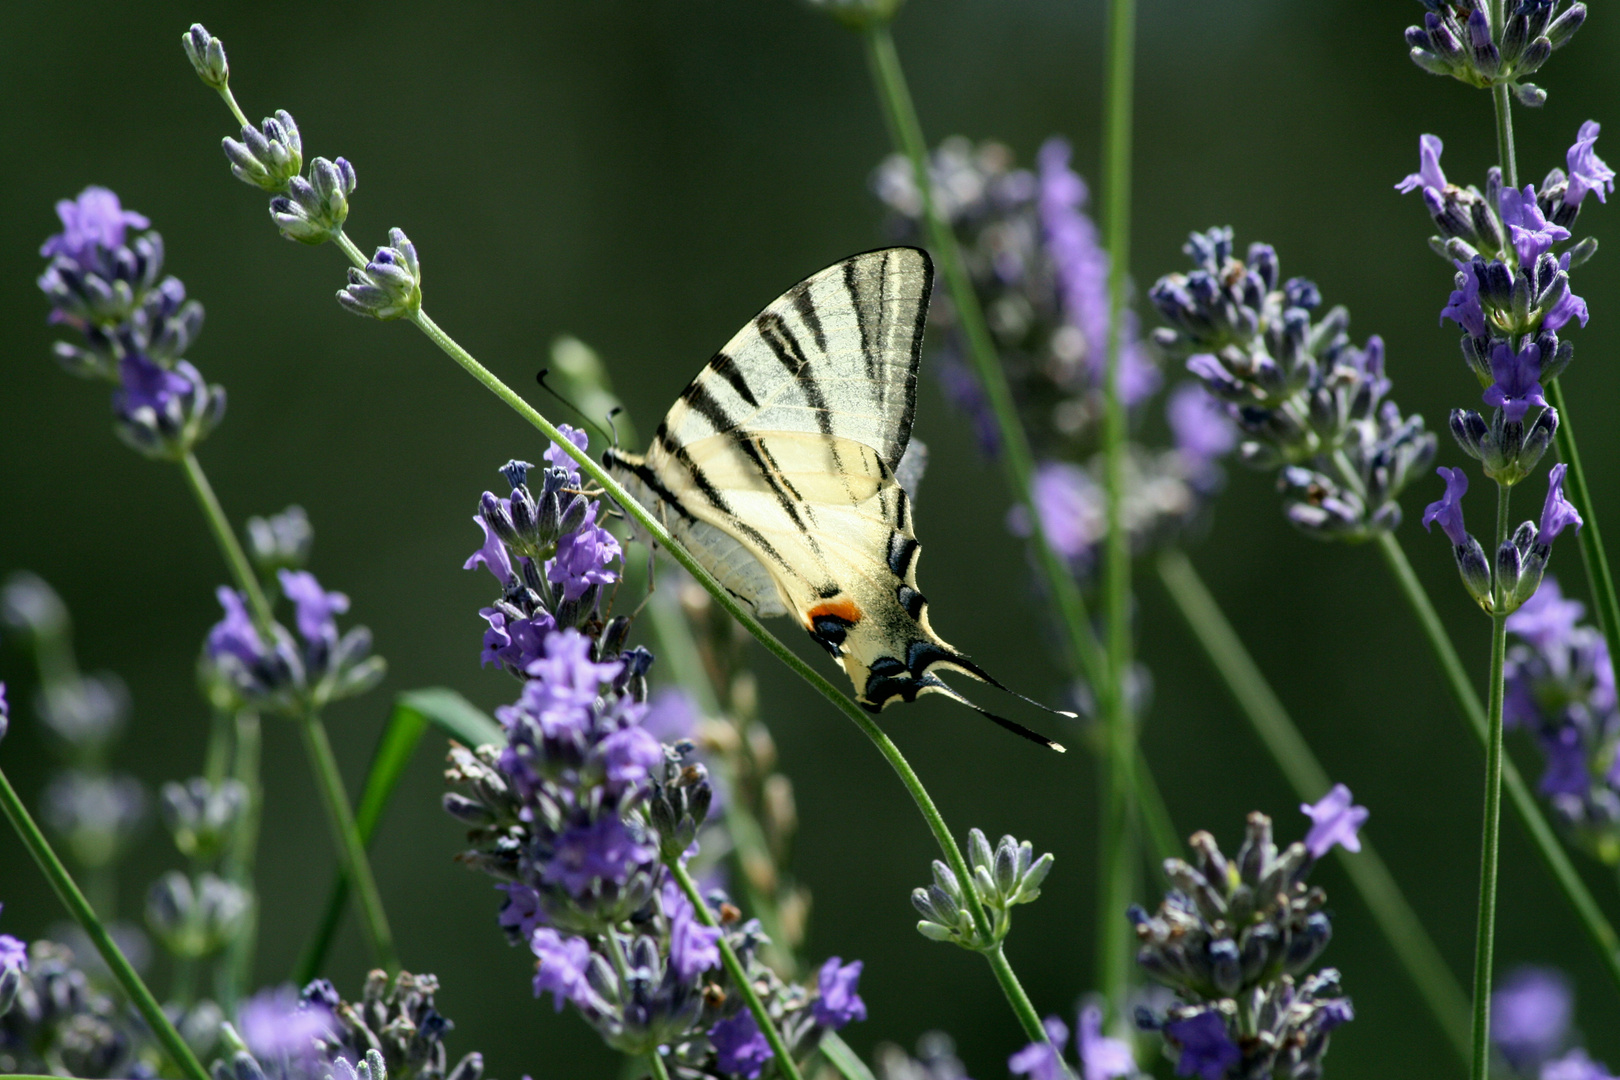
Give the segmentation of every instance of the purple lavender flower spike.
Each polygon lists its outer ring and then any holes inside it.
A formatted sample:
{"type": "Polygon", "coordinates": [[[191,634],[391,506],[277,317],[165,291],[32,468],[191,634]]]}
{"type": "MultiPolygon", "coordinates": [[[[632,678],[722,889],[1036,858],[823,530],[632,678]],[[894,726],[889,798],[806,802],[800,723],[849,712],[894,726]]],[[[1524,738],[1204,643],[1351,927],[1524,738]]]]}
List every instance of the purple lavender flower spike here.
{"type": "Polygon", "coordinates": [[[856,991],[863,966],[859,960],[843,965],[840,957],[833,956],[824,963],[818,974],[819,995],[812,1005],[812,1012],[817,1024],[836,1030],[853,1021],[864,1021],[867,1016],[866,1006],[856,991]]]}
{"type": "Polygon", "coordinates": [[[1506,628],[1542,652],[1555,645],[1569,640],[1576,626],[1584,615],[1585,605],[1579,601],[1565,599],[1557,579],[1549,575],[1543,579],[1535,594],[1507,618],[1506,628]]]}
{"type": "MultiPolygon", "coordinates": [[[[569,473],[571,483],[575,485],[579,483],[580,468],[577,461],[558,444],[553,442],[544,453],[544,458],[551,466],[562,469],[569,473]]],[[[588,451],[589,433],[574,428],[567,424],[560,424],[557,429],[568,441],[581,451],[588,451]]]]}
{"type": "Polygon", "coordinates": [[[171,412],[174,402],[191,391],[193,385],[180,374],[157,365],[142,355],[133,353],[125,356],[119,362],[120,388],[114,391],[114,410],[120,418],[131,419],[142,410],[149,409],[161,418],[171,412]]]}
{"type": "Polygon", "coordinates": [[[482,547],[467,559],[462,569],[473,569],[480,565],[484,565],[505,589],[515,578],[512,562],[507,548],[482,515],[474,515],[473,520],[483,530],[485,539],[482,547]]]}
{"type": "MultiPolygon", "coordinates": [[[[1038,466],[1032,484],[1032,499],[1048,544],[1053,550],[1072,563],[1083,564],[1104,530],[1102,502],[1097,486],[1085,470],[1069,462],[1045,462],[1038,466]]],[[[1023,507],[1015,507],[1008,517],[1008,527],[1015,535],[1028,536],[1031,530],[1023,507]]]]}
{"type": "Polygon", "coordinates": [[[751,1012],[744,1010],[730,1018],[722,1020],[709,1030],[707,1034],[717,1053],[720,1072],[736,1074],[749,1080],[757,1078],[774,1055],[751,1012]]]}
{"type": "Polygon", "coordinates": [[[244,1041],[254,1056],[262,1061],[302,1064],[306,1070],[314,1068],[322,1058],[317,1040],[334,1038],[335,1022],[330,1010],[315,1002],[303,1001],[291,985],[264,989],[242,1004],[238,1012],[237,1027],[244,1041]]]}
{"type": "Polygon", "coordinates": [[[1539,783],[1539,790],[1545,795],[1568,795],[1584,798],[1591,789],[1592,779],[1588,758],[1588,751],[1581,731],[1572,725],[1549,732],[1544,732],[1539,740],[1546,759],[1546,769],[1539,783]]]}
{"type": "Polygon", "coordinates": [[[497,607],[480,608],[480,614],[490,625],[484,634],[480,665],[503,664],[520,673],[545,655],[544,641],[547,635],[555,630],[555,622],[549,612],[538,610],[532,618],[512,619],[497,607]]]}
{"type": "Polygon", "coordinates": [[[49,237],[41,247],[40,254],[48,258],[59,254],[82,264],[98,248],[111,251],[123,245],[127,228],[145,229],[151,224],[144,215],[123,209],[117,194],[104,187],[88,186],[73,200],[60,200],[55,207],[63,226],[63,232],[49,237]]]}
{"type": "Polygon", "coordinates": [[[591,585],[609,584],[617,580],[617,572],[609,567],[612,560],[621,556],[621,548],[616,538],[595,523],[598,504],[592,501],[587,508],[584,519],[578,530],[560,537],[557,544],[556,557],[548,562],[546,569],[548,580],[563,586],[564,600],[578,600],[591,585]]]}
{"type": "Polygon", "coordinates": [[[267,650],[247,610],[244,598],[234,590],[226,586],[220,586],[216,591],[216,596],[225,613],[225,617],[211,628],[207,641],[207,650],[212,658],[230,655],[250,668],[265,657],[267,650]]]}
{"type": "Polygon", "coordinates": [[[1455,264],[1463,277],[1462,288],[1451,292],[1448,305],[1440,313],[1441,322],[1449,317],[1473,337],[1486,337],[1488,332],[1485,314],[1479,296],[1479,280],[1472,263],[1457,260],[1455,264]]]}
{"type": "Polygon", "coordinates": [[[538,892],[532,888],[519,882],[496,884],[496,889],[504,893],[507,899],[501,908],[498,918],[499,925],[506,931],[514,943],[529,942],[536,929],[547,924],[547,918],[541,906],[538,892]]]}
{"type": "Polygon", "coordinates": [[[610,783],[627,787],[645,782],[664,761],[664,754],[660,743],[643,726],[629,726],[610,734],[598,744],[597,751],[603,762],[610,783]]]}
{"type": "Polygon", "coordinates": [[[721,929],[704,926],[697,918],[694,908],[674,882],[666,880],[661,889],[662,909],[671,924],[669,960],[683,981],[691,981],[702,972],[719,966],[721,961],[717,943],[722,933],[721,929]]]}
{"type": "MultiPolygon", "coordinates": [[[[28,971],[28,956],[26,943],[8,934],[0,934],[0,974],[12,969],[24,972],[28,971]]],[[[0,715],[4,714],[4,684],[0,682],[0,715]]],[[[0,911],[3,911],[4,905],[0,903],[0,911]]]]}
{"type": "MultiPolygon", "coordinates": [[[[1586,300],[1565,288],[1552,305],[1543,312],[1541,326],[1544,331],[1557,332],[1574,319],[1584,328],[1589,320],[1589,310],[1586,300]]],[[[1567,252],[1560,258],[1560,265],[1566,272],[1571,259],[1567,252]]]]}
{"type": "Polygon", "coordinates": [[[534,931],[529,943],[531,950],[538,959],[538,966],[533,981],[534,996],[539,997],[548,990],[553,994],[555,1011],[560,1012],[567,1001],[587,1001],[592,995],[586,976],[590,958],[590,946],[581,938],[563,935],[550,927],[542,927],[534,931]]]}
{"type": "Polygon", "coordinates": [[[1178,1076],[1198,1075],[1203,1080],[1222,1080],[1228,1070],[1242,1059],[1241,1052],[1228,1035],[1225,1022],[1217,1011],[1210,1009],[1164,1025],[1164,1033],[1178,1044],[1181,1052],[1175,1069],[1178,1076]]]}
{"type": "Polygon", "coordinates": [[[1567,465],[1559,462],[1550,469],[1548,492],[1539,524],[1537,543],[1549,546],[1566,526],[1574,525],[1578,533],[1584,522],[1576,509],[1563,495],[1563,486],[1567,465]]]}
{"type": "Polygon", "coordinates": [[[1517,1070],[1529,1073],[1563,1048],[1573,1021],[1573,991],[1566,977],[1554,969],[1524,966],[1503,979],[1492,995],[1490,1029],[1492,1039],[1517,1070]]]}
{"type": "Polygon", "coordinates": [[[1539,207],[1534,186],[1526,185],[1522,192],[1511,188],[1503,190],[1500,197],[1501,218],[1508,229],[1521,266],[1527,268],[1534,265],[1536,259],[1555,244],[1569,239],[1571,234],[1567,228],[1548,222],[1539,207]]]}
{"type": "Polygon", "coordinates": [[[1589,191],[1595,194],[1601,203],[1606,201],[1606,194],[1614,191],[1615,172],[1595,155],[1594,147],[1601,127],[1597,122],[1588,120],[1581,125],[1576,142],[1569,149],[1566,159],[1569,173],[1568,184],[1563,200],[1566,205],[1578,206],[1589,191]]]}
{"type": "Polygon", "coordinates": [[[1498,342],[1493,346],[1490,359],[1491,370],[1495,381],[1482,395],[1483,401],[1488,405],[1502,409],[1509,422],[1520,423],[1532,405],[1547,406],[1539,379],[1542,364],[1541,347],[1532,342],[1516,353],[1508,342],[1498,342]]]}
{"type": "Polygon", "coordinates": [[[337,637],[335,615],[347,612],[350,605],[349,598],[344,593],[324,591],[314,575],[306,571],[292,571],[283,569],[277,574],[284,593],[295,606],[295,621],[300,634],[307,642],[335,641],[337,637]]]}
{"type": "Polygon", "coordinates": [[[1410,174],[1397,183],[1395,187],[1404,194],[1419,188],[1434,189],[1442,191],[1448,186],[1439,162],[1443,147],[1441,139],[1437,136],[1425,134],[1420,136],[1420,168],[1418,172],[1410,174]]]}
{"type": "Polygon", "coordinates": [[[1102,1011],[1095,1003],[1082,1008],[1079,1019],[1079,1054],[1083,1080],[1113,1080],[1134,1075],[1137,1071],[1135,1059],[1129,1046],[1123,1041],[1101,1035],[1102,1011]]]}
{"type": "Polygon", "coordinates": [[[1068,1040],[1068,1029],[1057,1017],[1046,1017],[1044,1025],[1049,1041],[1031,1043],[1010,1057],[1008,1063],[1009,1071],[1030,1080],[1067,1080],[1069,1073],[1062,1059],[1061,1052],[1068,1040]]]}
{"type": "Polygon", "coordinates": [[[1226,408],[1203,387],[1195,383],[1183,383],[1172,392],[1165,412],[1178,450],[1189,463],[1205,469],[1218,458],[1229,452],[1237,443],[1237,430],[1226,408]]]}
{"type": "Polygon", "coordinates": [[[1337,784],[1316,804],[1301,804],[1300,810],[1311,818],[1313,824],[1304,842],[1313,859],[1320,859],[1336,844],[1343,846],[1347,851],[1358,852],[1361,846],[1357,832],[1367,819],[1370,812],[1366,807],[1352,805],[1352,795],[1347,785],[1337,784]]]}
{"type": "Polygon", "coordinates": [[[1446,490],[1442,499],[1430,504],[1424,511],[1422,522],[1426,530],[1432,531],[1432,525],[1438,521],[1443,531],[1455,546],[1464,546],[1468,537],[1463,521],[1463,515],[1460,501],[1468,488],[1467,476],[1461,468],[1438,467],[1436,471],[1446,483],[1446,490]]]}
{"type": "Polygon", "coordinates": [[[1539,1080],[1617,1080],[1603,1064],[1592,1060],[1584,1049],[1577,1047],[1561,1058],[1543,1065],[1539,1074],[1539,1080]]]}
{"type": "Polygon", "coordinates": [[[559,835],[553,857],[544,867],[541,877],[546,884],[560,884],[576,897],[587,895],[597,879],[623,885],[632,872],[658,855],[657,848],[643,841],[614,813],[597,818],[588,825],[570,827],[559,835]]]}

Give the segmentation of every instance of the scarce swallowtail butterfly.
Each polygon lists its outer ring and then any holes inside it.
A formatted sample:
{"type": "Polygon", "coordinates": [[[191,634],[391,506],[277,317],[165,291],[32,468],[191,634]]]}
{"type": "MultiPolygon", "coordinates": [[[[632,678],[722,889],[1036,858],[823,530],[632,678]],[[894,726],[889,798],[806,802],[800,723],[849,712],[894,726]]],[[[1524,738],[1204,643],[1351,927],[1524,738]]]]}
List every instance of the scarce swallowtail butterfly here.
{"type": "Polygon", "coordinates": [[[941,680],[938,672],[955,671],[1005,690],[1004,686],[934,633],[916,575],[918,554],[909,497],[895,477],[910,440],[923,335],[933,276],[931,260],[921,249],[896,247],[853,256],[818,273],[787,291],[739,331],[680,394],[643,457],[609,448],[603,464],[727,590],[761,616],[790,615],[843,666],[853,683],[857,702],[870,712],[929,693],[944,694],[1032,741],[1064,749],[1038,733],[979,708],[941,680]]]}

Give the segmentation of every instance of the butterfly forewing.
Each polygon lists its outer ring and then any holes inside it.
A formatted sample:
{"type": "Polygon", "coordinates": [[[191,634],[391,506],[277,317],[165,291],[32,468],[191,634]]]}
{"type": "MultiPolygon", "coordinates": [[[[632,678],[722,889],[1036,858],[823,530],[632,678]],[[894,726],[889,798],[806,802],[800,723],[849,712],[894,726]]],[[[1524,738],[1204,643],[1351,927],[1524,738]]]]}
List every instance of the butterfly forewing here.
{"type": "Polygon", "coordinates": [[[854,256],[796,285],[742,329],[683,392],[659,428],[645,458],[609,450],[606,463],[725,587],[763,615],[789,612],[846,667],[861,703],[871,709],[933,691],[961,699],[931,672],[943,668],[994,681],[932,633],[916,580],[917,542],[913,536],[909,501],[894,475],[910,439],[921,344],[932,280],[931,263],[919,249],[895,248],[854,256]]]}

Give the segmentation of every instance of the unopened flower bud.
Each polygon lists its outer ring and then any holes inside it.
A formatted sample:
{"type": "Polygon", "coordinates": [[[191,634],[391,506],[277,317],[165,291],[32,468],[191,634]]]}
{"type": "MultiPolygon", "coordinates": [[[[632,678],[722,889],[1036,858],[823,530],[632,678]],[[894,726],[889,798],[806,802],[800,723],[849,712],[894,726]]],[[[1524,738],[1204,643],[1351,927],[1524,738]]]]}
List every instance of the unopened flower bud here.
{"type": "Polygon", "coordinates": [[[415,249],[402,229],[390,229],[390,246],[379,247],[364,270],[351,267],[349,271],[349,284],[337,294],[340,302],[350,312],[383,320],[391,320],[414,315],[421,307],[421,269],[415,249]]]}
{"type": "Polygon", "coordinates": [[[205,84],[218,91],[224,90],[228,84],[229,70],[226,56],[221,40],[209,34],[200,23],[194,23],[182,37],[183,47],[196,73],[205,84]]]}
{"type": "Polygon", "coordinates": [[[286,193],[272,198],[270,202],[271,216],[284,236],[306,244],[317,245],[334,237],[342,228],[348,214],[348,196],[352,194],[357,184],[355,171],[347,160],[340,157],[333,161],[318,156],[311,165],[309,180],[295,175],[288,180],[286,193]]]}

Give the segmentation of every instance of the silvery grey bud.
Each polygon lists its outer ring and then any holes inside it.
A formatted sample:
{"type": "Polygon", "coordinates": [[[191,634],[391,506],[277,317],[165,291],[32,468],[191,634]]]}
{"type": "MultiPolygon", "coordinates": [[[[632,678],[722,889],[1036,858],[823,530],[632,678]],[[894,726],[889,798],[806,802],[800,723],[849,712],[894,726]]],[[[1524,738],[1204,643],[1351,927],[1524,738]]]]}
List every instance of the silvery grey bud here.
{"type": "Polygon", "coordinates": [[[357,186],[355,171],[346,159],[339,157],[334,162],[318,156],[311,165],[309,178],[291,177],[285,193],[270,199],[270,212],[273,220],[285,237],[305,244],[318,245],[334,237],[342,228],[348,214],[348,198],[357,186]]]}
{"type": "Polygon", "coordinates": [[[226,56],[221,40],[209,34],[200,23],[194,23],[182,37],[183,47],[196,73],[205,84],[218,91],[223,91],[228,84],[229,70],[226,56]]]}
{"type": "Polygon", "coordinates": [[[391,320],[414,315],[421,307],[421,269],[416,250],[402,230],[394,228],[390,230],[390,245],[378,248],[364,270],[350,267],[348,285],[338,293],[339,302],[350,312],[383,320],[391,320]]]}

